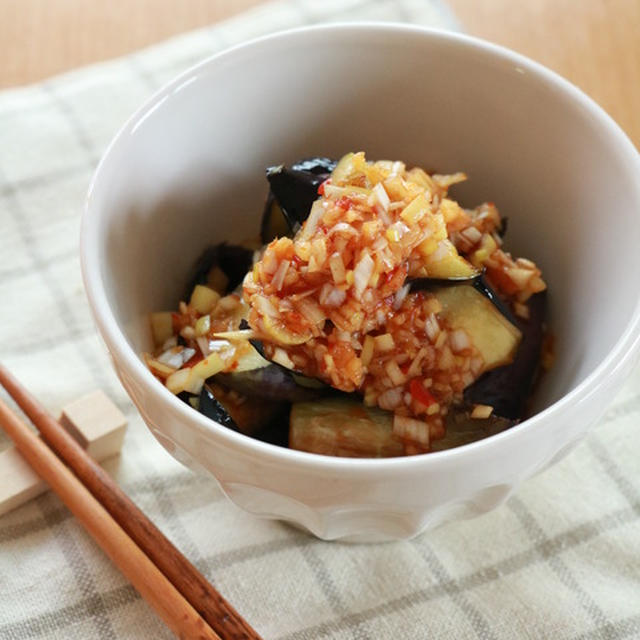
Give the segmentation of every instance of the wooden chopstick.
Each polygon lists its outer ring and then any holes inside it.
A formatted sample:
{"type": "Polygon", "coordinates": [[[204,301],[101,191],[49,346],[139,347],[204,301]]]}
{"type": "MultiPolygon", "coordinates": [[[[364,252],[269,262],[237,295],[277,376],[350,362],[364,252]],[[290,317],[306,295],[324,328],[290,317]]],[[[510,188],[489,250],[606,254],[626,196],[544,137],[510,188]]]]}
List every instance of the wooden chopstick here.
{"type": "Polygon", "coordinates": [[[142,596],[156,611],[174,633],[180,638],[216,640],[220,638],[145,554],[65,465],[29,427],[16,416],[6,403],[0,400],[0,422],[22,455],[33,468],[51,487],[142,596]]]}
{"type": "Polygon", "coordinates": [[[262,640],[258,634],[236,611],[232,606],[176,548],[128,497],[112,479],[47,412],[30,392],[0,363],[0,383],[7,391],[39,430],[44,440],[64,463],[72,470],[82,483],[133,541],[150,559],[222,640],[262,640]]]}

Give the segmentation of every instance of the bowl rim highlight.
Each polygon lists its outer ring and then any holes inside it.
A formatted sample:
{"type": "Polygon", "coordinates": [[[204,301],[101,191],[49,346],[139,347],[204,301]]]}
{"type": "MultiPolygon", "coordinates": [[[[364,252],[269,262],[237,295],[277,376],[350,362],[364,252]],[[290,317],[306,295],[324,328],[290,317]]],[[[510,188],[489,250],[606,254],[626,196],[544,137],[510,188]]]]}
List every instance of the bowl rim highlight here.
{"type": "Polygon", "coordinates": [[[194,410],[175,396],[150,373],[138,354],[130,346],[109,305],[101,274],[98,247],[100,243],[98,217],[93,210],[95,192],[115,147],[120,144],[173,93],[197,79],[198,75],[208,67],[253,49],[256,56],[262,48],[284,40],[304,40],[312,35],[329,36],[333,33],[371,33],[401,35],[411,47],[410,39],[427,38],[444,44],[468,49],[525,74],[530,74],[555,92],[578,104],[589,113],[600,129],[615,141],[619,151],[640,175],[640,155],[618,124],[592,99],[570,82],[541,64],[509,49],[468,35],[401,23],[353,22],[309,26],[285,30],[259,37],[233,46],[206,58],[184,71],[156,92],[128,118],[109,144],[93,174],[84,205],[80,237],[82,276],[95,323],[114,358],[123,361],[138,383],[144,386],[157,402],[166,403],[186,422],[209,434],[213,434],[229,446],[260,457],[273,463],[344,475],[394,474],[400,469],[408,473],[417,467],[429,466],[433,469],[456,462],[459,457],[485,454],[527,431],[541,427],[548,416],[562,412],[568,405],[581,403],[596,391],[601,381],[636,358],[640,345],[640,299],[636,304],[628,323],[611,350],[583,380],[559,399],[540,412],[505,431],[478,441],[443,451],[397,458],[342,458],[299,451],[260,441],[222,426],[194,410]]]}

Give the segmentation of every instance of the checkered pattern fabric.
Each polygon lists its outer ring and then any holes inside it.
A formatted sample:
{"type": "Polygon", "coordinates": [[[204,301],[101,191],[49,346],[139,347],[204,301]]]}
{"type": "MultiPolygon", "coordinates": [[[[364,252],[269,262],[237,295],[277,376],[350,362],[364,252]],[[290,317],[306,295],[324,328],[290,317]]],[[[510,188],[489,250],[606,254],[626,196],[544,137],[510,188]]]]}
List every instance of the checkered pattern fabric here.
{"type": "MultiPolygon", "coordinates": [[[[524,485],[505,506],[474,520],[449,524],[410,541],[380,545],[349,545],[321,542],[282,523],[256,519],[227,502],[213,482],[184,470],[153,440],[118,383],[92,323],[82,288],[78,259],[79,219],[90,175],[106,145],[124,119],[158,87],[196,61],[224,47],[262,33],[318,21],[354,19],[402,20],[456,29],[455,21],[444,5],[426,0],[281,0],[208,29],[197,31],[140,53],[66,75],[32,87],[0,93],[0,355],[7,366],[53,410],[92,388],[103,388],[128,416],[130,425],[122,454],[105,465],[127,492],[265,638],[282,640],[375,639],[415,640],[425,638],[485,639],[541,638],[587,640],[640,637],[640,435],[638,431],[640,372],[636,372],[604,419],[567,459],[524,485]]],[[[0,639],[41,638],[169,638],[170,633],[52,494],[47,494],[0,518],[0,639]]]]}

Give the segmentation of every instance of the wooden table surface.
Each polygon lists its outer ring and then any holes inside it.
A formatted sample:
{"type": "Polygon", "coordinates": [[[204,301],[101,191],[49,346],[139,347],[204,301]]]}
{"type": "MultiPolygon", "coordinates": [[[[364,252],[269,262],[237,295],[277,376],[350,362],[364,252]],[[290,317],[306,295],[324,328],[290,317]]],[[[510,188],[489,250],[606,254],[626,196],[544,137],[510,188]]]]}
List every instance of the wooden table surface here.
{"type": "MultiPolygon", "coordinates": [[[[640,148],[640,0],[447,0],[466,31],[516,50],[548,66],[575,83],[607,110],[640,148]]],[[[29,83],[77,66],[124,54],[181,32],[218,21],[258,4],[263,0],[113,0],[106,2],[81,0],[0,0],[0,41],[5,52],[0,63],[0,88],[29,83]]]]}

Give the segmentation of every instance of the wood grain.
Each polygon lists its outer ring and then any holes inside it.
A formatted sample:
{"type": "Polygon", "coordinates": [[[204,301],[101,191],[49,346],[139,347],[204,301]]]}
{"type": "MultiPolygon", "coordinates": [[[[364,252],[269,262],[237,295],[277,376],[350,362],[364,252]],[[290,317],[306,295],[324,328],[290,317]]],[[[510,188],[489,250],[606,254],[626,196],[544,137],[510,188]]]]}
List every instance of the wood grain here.
{"type": "MultiPolygon", "coordinates": [[[[463,26],[470,33],[512,48],[550,67],[576,84],[605,108],[630,136],[636,145],[640,145],[640,0],[465,0],[448,0],[463,26]]],[[[0,66],[0,87],[29,83],[70,68],[124,54],[184,31],[219,21],[259,4],[264,0],[191,0],[180,2],[169,0],[111,0],[107,2],[88,2],[84,0],[0,0],[0,41],[11,55],[5,55],[0,66]]]]}
{"type": "MultiPolygon", "coordinates": [[[[238,613],[233,607],[172,544],[128,497],[105,471],[87,455],[80,445],[50,416],[37,400],[4,366],[0,363],[0,383],[38,429],[44,440],[63,462],[67,464],[87,489],[134,542],[151,560],[219,636],[223,640],[261,640],[260,636],[238,613]]],[[[42,476],[55,489],[49,478],[42,476]]]]}
{"type": "Polygon", "coordinates": [[[448,0],[466,31],[518,51],[551,68],[571,81],[593,98],[619,123],[636,145],[640,147],[640,0],[520,0],[448,0]]]}
{"type": "Polygon", "coordinates": [[[0,423],[14,442],[16,447],[33,468],[53,489],[114,563],[178,637],[191,640],[221,640],[218,636],[143,552],[65,465],[11,410],[4,402],[0,399],[0,423]]]}
{"type": "MultiPolygon", "coordinates": [[[[126,428],[126,418],[102,391],[95,391],[70,403],[63,408],[60,423],[98,463],[120,452],[126,428]]],[[[14,445],[0,451],[0,516],[47,491],[48,487],[26,462],[14,445]]]]}
{"type": "Polygon", "coordinates": [[[265,0],[186,0],[180,3],[173,0],[110,0],[106,2],[81,0],[0,0],[0,39],[5,53],[0,64],[0,88],[33,82],[75,67],[119,56],[160,41],[171,36],[230,17],[260,3],[265,0]]]}

